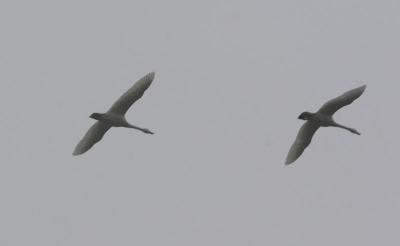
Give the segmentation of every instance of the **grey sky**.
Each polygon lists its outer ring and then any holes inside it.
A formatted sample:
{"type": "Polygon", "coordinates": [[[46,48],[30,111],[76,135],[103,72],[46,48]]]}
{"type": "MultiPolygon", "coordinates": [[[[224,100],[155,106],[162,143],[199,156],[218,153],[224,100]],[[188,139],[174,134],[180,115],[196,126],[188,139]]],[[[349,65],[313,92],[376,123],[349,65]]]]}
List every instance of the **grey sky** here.
{"type": "Polygon", "coordinates": [[[400,70],[400,3],[396,1],[347,0],[333,1],[210,1],[147,0],[143,1],[4,1],[0,2],[0,103],[1,107],[0,170],[0,245],[15,246],[92,245],[251,246],[272,245],[295,246],[332,245],[394,245],[399,242],[398,231],[400,224],[400,169],[397,158],[400,119],[398,115],[400,70]],[[155,135],[151,136],[130,129],[111,129],[100,143],[82,156],[72,157],[72,150],[94,120],[87,118],[93,112],[103,112],[138,79],[150,71],[156,71],[156,78],[143,97],[126,115],[130,122],[154,130],[155,135]],[[365,83],[369,86],[357,101],[335,114],[337,121],[361,131],[360,138],[341,129],[323,129],[316,134],[311,145],[294,165],[284,166],[286,154],[302,122],[296,119],[300,112],[317,110],[325,101],[365,83]]]}

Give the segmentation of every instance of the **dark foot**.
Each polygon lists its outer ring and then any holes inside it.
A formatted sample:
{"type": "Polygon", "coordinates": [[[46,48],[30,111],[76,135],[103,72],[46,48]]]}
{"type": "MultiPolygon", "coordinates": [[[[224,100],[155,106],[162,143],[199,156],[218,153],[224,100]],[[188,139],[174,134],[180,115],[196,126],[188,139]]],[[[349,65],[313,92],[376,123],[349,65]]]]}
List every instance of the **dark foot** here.
{"type": "Polygon", "coordinates": [[[155,134],[153,132],[148,129],[143,129],[142,131],[147,134],[155,134]]]}
{"type": "Polygon", "coordinates": [[[357,131],[358,130],[353,129],[349,129],[350,131],[351,132],[358,135],[360,135],[362,134],[357,131]]]}

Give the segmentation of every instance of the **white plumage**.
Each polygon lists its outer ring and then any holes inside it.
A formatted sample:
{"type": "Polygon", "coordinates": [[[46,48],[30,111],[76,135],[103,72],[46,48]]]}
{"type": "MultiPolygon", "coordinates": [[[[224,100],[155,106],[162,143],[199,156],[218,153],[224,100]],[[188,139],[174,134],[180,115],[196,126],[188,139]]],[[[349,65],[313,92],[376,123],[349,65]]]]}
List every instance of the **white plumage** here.
{"type": "Polygon", "coordinates": [[[319,127],[325,127],[332,126],[342,128],[347,130],[354,134],[361,135],[357,130],[339,124],[334,121],[332,115],[338,110],[343,107],[352,103],[356,99],[361,96],[365,89],[367,85],[363,85],[363,86],[350,90],[340,96],[333,99],[327,102],[315,113],[303,112],[298,118],[306,121],[300,129],[297,135],[296,139],[292,145],[287,156],[285,164],[287,165],[292,163],[298,159],[303,152],[305,148],[309,145],[315,132],[317,131],[319,127]]]}
{"type": "Polygon", "coordinates": [[[149,134],[154,134],[150,130],[133,125],[127,122],[125,118],[125,114],[134,102],[141,98],[144,93],[149,87],[154,79],[155,73],[151,72],[139,80],[127,91],[116,101],[106,113],[102,114],[94,113],[89,117],[98,120],[87,132],[82,139],[74,149],[73,155],[79,155],[84,153],[88,150],[95,144],[100,141],[106,132],[112,127],[124,127],[136,129],[149,134]]]}

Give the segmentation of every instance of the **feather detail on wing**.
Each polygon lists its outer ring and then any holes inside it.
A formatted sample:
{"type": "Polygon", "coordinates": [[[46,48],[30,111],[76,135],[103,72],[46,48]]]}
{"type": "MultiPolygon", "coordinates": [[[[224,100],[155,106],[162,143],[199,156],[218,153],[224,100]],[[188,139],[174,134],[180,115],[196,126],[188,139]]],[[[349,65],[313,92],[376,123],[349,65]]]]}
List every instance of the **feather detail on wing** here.
{"type": "Polygon", "coordinates": [[[106,124],[99,121],[98,121],[87,131],[85,135],[78,144],[75,149],[73,153],[73,155],[79,155],[84,153],[88,150],[95,144],[102,139],[103,135],[110,129],[110,126],[106,124]]]}
{"type": "Polygon", "coordinates": [[[114,103],[108,111],[108,113],[112,113],[116,114],[123,115],[128,111],[132,104],[142,97],[144,93],[148,88],[151,84],[154,78],[155,74],[154,72],[151,72],[139,80],[127,91],[114,103]]]}
{"type": "Polygon", "coordinates": [[[310,143],[314,134],[317,130],[319,127],[318,125],[309,121],[307,121],[307,122],[303,124],[298,133],[296,139],[292,145],[287,156],[285,164],[288,165],[292,163],[297,160],[304,150],[310,143]]]}
{"type": "Polygon", "coordinates": [[[337,97],[327,102],[319,109],[318,113],[321,113],[332,116],[335,112],[341,108],[350,104],[355,100],[362,95],[367,85],[363,85],[363,86],[356,88],[346,92],[340,96],[337,97]]]}

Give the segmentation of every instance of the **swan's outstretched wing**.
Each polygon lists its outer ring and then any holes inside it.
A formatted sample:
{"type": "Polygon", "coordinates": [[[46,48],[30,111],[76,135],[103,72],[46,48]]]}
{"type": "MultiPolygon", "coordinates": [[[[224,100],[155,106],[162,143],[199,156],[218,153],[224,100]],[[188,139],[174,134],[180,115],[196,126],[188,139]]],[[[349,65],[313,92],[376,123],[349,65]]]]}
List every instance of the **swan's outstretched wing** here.
{"type": "Polygon", "coordinates": [[[75,148],[73,155],[78,155],[82,154],[88,150],[96,143],[101,140],[103,136],[110,128],[110,126],[106,124],[99,121],[97,121],[87,132],[75,148]]]}
{"type": "Polygon", "coordinates": [[[340,96],[333,99],[327,102],[320,108],[318,112],[332,116],[336,111],[345,106],[350,104],[356,99],[361,96],[364,91],[367,85],[363,85],[363,86],[356,88],[346,92],[340,96]]]}
{"type": "Polygon", "coordinates": [[[151,84],[154,78],[155,74],[154,72],[151,72],[139,80],[127,91],[114,103],[108,111],[108,113],[113,113],[117,114],[124,115],[134,102],[141,98],[145,91],[151,84]]]}
{"type": "Polygon", "coordinates": [[[299,158],[299,157],[303,152],[305,148],[309,145],[315,132],[316,132],[319,127],[318,125],[309,121],[305,122],[298,132],[296,139],[292,145],[287,156],[285,164],[288,165],[292,163],[299,158]]]}

